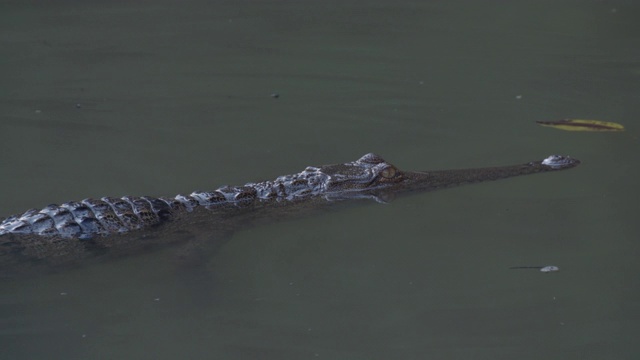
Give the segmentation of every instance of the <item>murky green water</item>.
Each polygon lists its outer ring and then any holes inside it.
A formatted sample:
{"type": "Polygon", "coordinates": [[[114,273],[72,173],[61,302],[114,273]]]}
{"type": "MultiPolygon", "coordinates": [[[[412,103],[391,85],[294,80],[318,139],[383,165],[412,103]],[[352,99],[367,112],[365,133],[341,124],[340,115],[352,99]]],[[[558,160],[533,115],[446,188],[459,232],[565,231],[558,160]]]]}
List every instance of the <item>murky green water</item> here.
{"type": "Polygon", "coordinates": [[[269,359],[636,359],[640,316],[637,167],[640,84],[640,7],[632,1],[506,2],[265,2],[253,1],[117,3],[68,1],[48,4],[17,2],[0,3],[0,218],[50,203],[107,195],[169,195],[270,178],[299,171],[306,166],[348,161],[373,150],[403,169],[435,169],[521,163],[560,152],[583,160],[575,170],[452,189],[399,200],[386,206],[376,204],[238,232],[202,272],[177,271],[166,253],[145,255],[25,280],[0,280],[0,354],[2,358],[269,359]],[[567,117],[617,121],[628,127],[626,133],[571,133],[535,126],[535,120],[555,120],[567,117]],[[557,265],[562,271],[551,274],[507,268],[525,265],[557,265]]]}

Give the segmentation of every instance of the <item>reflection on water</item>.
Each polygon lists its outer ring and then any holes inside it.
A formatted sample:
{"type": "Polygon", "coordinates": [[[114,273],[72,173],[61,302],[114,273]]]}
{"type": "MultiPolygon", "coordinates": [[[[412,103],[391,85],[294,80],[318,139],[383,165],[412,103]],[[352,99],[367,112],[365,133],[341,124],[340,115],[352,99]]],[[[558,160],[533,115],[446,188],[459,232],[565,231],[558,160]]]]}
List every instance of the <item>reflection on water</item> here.
{"type": "Polygon", "coordinates": [[[584,165],[571,171],[489,183],[406,198],[387,205],[377,204],[239,231],[202,269],[177,269],[170,250],[93,265],[29,279],[0,279],[0,353],[3,358],[286,358],[377,359],[400,358],[524,358],[629,359],[639,351],[633,334],[638,334],[637,222],[635,158],[639,55],[637,18],[639,7],[628,2],[567,4],[489,4],[463,1],[443,4],[399,3],[295,3],[110,4],[67,1],[54,6],[17,2],[0,5],[2,102],[0,117],[1,217],[51,203],[108,195],[167,195],[273,178],[311,165],[345,161],[373,151],[402,168],[437,169],[518,163],[555,153],[575,155],[584,165]],[[623,123],[629,131],[621,134],[570,134],[537,127],[534,121],[567,118],[595,118],[623,123]],[[558,273],[508,270],[509,266],[559,265],[558,273]]]}

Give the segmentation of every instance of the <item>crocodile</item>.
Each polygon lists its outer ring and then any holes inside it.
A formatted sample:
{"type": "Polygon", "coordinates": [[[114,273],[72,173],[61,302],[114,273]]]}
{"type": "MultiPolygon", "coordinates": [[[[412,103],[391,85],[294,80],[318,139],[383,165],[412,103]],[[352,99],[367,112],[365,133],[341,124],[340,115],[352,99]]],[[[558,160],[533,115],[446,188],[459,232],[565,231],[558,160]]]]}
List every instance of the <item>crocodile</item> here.
{"type": "Polygon", "coordinates": [[[35,264],[57,265],[76,262],[98,256],[130,254],[158,246],[196,238],[192,251],[199,253],[201,246],[227,237],[235,231],[258,223],[294,217],[340,204],[369,199],[385,204],[399,195],[435,190],[460,185],[524,175],[568,169],[577,166],[581,161],[567,156],[553,155],[539,161],[507,166],[435,171],[402,171],[376,154],[369,153],[354,161],[340,164],[307,167],[300,173],[278,177],[274,180],[250,183],[240,186],[224,186],[212,191],[195,191],[190,194],[167,197],[133,196],[92,198],[28,210],[22,214],[11,216],[0,222],[0,265],[35,264]]]}

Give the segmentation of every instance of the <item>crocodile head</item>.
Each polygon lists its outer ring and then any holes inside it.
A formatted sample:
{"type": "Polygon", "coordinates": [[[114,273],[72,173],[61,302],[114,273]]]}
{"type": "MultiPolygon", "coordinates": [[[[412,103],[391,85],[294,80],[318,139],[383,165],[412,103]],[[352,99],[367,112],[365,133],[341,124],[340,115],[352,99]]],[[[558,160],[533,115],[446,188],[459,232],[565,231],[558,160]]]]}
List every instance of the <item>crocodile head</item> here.
{"type": "Polygon", "coordinates": [[[390,187],[395,184],[401,183],[404,179],[404,174],[393,165],[388,163],[381,157],[373,153],[369,153],[355,161],[342,164],[328,165],[324,165],[317,168],[317,172],[324,175],[324,184],[322,193],[328,200],[336,200],[354,198],[377,198],[373,193],[390,187]]]}
{"type": "Polygon", "coordinates": [[[323,175],[322,195],[329,200],[337,200],[359,198],[372,198],[379,202],[387,202],[393,199],[397,194],[413,191],[427,191],[469,183],[498,179],[541,172],[561,170],[577,166],[580,162],[567,156],[553,155],[543,160],[519,165],[471,169],[435,171],[402,171],[375,154],[369,153],[355,161],[343,164],[321,166],[315,169],[318,173],[323,175]]]}

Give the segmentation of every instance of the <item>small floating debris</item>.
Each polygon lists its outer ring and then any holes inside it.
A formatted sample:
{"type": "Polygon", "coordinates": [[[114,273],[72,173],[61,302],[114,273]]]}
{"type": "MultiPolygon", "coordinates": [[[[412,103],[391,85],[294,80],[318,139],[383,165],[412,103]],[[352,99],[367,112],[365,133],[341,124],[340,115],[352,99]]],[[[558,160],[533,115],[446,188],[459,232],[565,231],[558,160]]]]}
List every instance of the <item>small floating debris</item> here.
{"type": "Polygon", "coordinates": [[[540,271],[543,272],[556,272],[560,270],[559,267],[555,266],[547,266],[540,268],[540,271]]]}
{"type": "Polygon", "coordinates": [[[279,93],[275,93],[275,92],[270,95],[270,96],[275,99],[277,99],[281,96],[280,95],[279,93]]]}
{"type": "Polygon", "coordinates": [[[549,266],[523,266],[511,267],[508,269],[537,269],[541,272],[547,273],[552,272],[556,272],[560,270],[559,267],[551,265],[547,265],[549,266]]]}
{"type": "Polygon", "coordinates": [[[551,127],[562,130],[569,131],[623,131],[625,130],[623,125],[614,122],[610,122],[595,120],[573,119],[565,119],[557,121],[536,121],[536,123],[542,126],[551,127]]]}

